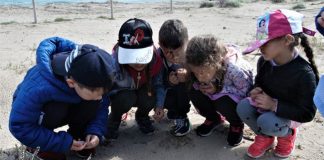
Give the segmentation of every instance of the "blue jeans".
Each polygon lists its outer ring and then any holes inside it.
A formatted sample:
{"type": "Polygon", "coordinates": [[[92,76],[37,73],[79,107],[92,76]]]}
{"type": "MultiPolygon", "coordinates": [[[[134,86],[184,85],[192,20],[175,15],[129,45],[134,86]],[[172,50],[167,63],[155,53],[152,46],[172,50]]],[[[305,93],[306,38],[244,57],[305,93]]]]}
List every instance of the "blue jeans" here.
{"type": "Polygon", "coordinates": [[[244,99],[238,103],[237,110],[237,112],[242,121],[250,127],[256,134],[260,135],[260,134],[269,136],[284,137],[292,133],[292,131],[289,126],[290,126],[291,121],[290,120],[279,117],[275,114],[275,112],[270,111],[262,113],[258,112],[256,107],[252,106],[248,100],[244,99]]]}

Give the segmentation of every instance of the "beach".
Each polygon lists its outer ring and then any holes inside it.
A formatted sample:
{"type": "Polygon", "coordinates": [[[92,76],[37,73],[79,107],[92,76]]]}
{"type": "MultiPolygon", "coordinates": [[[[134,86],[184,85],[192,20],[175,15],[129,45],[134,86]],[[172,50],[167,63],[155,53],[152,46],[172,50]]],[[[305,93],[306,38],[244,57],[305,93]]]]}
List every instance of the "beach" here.
{"type": "MultiPolygon", "coordinates": [[[[193,1],[189,2],[174,2],[173,7],[173,12],[170,12],[170,3],[114,3],[114,19],[110,19],[110,7],[108,3],[79,3],[73,4],[59,3],[37,6],[38,23],[33,25],[33,12],[31,6],[0,6],[0,110],[0,160],[15,159],[17,148],[21,144],[9,133],[8,123],[13,93],[25,75],[27,70],[36,63],[35,53],[38,45],[45,38],[56,36],[67,38],[81,44],[94,44],[110,52],[117,41],[119,28],[126,19],[135,17],[147,20],[153,29],[154,42],[158,45],[158,34],[159,28],[166,19],[176,18],[182,20],[187,27],[190,37],[201,34],[213,34],[226,43],[234,43],[244,50],[255,37],[256,18],[266,11],[283,8],[290,9],[296,5],[295,1],[274,4],[268,1],[246,2],[237,8],[220,8],[216,6],[209,8],[200,8],[200,1],[193,1]]],[[[168,159],[189,160],[203,159],[208,160],[233,160],[248,159],[245,154],[248,146],[253,142],[253,133],[246,125],[243,143],[236,147],[229,147],[226,142],[228,123],[220,127],[209,137],[198,137],[193,130],[188,136],[179,138],[172,137],[168,131],[172,123],[166,119],[159,123],[154,123],[158,130],[153,136],[144,136],[138,129],[134,119],[134,108],[129,113],[128,120],[121,128],[121,132],[118,140],[109,146],[101,146],[98,150],[98,155],[92,159],[101,160],[164,160],[168,159]]],[[[318,112],[313,121],[302,125],[299,129],[295,151],[289,159],[312,160],[322,160],[324,155],[324,120],[318,112]]],[[[304,26],[311,29],[315,30],[314,19],[320,8],[324,5],[324,1],[303,2],[306,8],[298,11],[305,15],[304,26]]],[[[324,37],[317,33],[310,41],[315,50],[315,59],[321,74],[324,74],[324,37]]],[[[204,121],[192,105],[189,117],[194,129],[204,121]]],[[[244,57],[255,68],[258,55],[249,55],[244,57]]],[[[260,159],[277,159],[270,152],[260,159]]],[[[76,159],[71,155],[68,159],[76,159]]]]}

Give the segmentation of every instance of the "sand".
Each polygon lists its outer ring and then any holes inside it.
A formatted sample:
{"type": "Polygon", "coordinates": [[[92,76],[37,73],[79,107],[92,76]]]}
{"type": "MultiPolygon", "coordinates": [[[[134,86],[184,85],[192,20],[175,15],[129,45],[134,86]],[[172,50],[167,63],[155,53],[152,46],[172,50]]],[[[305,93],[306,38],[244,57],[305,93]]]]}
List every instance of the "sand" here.
{"type": "MultiPolygon", "coordinates": [[[[200,2],[187,2],[175,3],[173,13],[169,13],[169,4],[156,3],[152,4],[129,4],[115,3],[114,20],[108,20],[110,11],[108,4],[85,3],[69,5],[65,4],[54,4],[43,6],[37,6],[38,24],[32,24],[33,20],[32,10],[30,8],[13,6],[0,7],[0,102],[0,150],[0,159],[15,159],[15,145],[21,145],[10,133],[8,129],[8,118],[11,106],[12,94],[16,87],[22,79],[27,71],[35,62],[35,51],[40,41],[47,37],[58,36],[64,37],[79,43],[87,43],[94,44],[110,52],[117,39],[119,28],[123,22],[129,18],[136,17],[146,19],[151,25],[154,32],[154,39],[156,43],[159,28],[165,20],[172,18],[179,18],[188,26],[190,37],[200,34],[214,34],[227,43],[234,43],[244,49],[254,37],[256,18],[265,11],[282,8],[290,9],[295,5],[295,1],[287,3],[275,4],[263,2],[244,3],[238,8],[199,8],[200,2]],[[54,20],[62,17],[68,21],[58,22],[54,20]]],[[[153,159],[158,160],[172,159],[189,160],[204,159],[223,160],[248,159],[245,154],[247,148],[251,143],[252,133],[247,126],[245,132],[245,138],[240,146],[232,148],[226,144],[226,136],[228,125],[221,126],[212,136],[203,138],[199,137],[192,131],[188,136],[181,138],[172,137],[168,132],[171,122],[167,120],[153,124],[159,129],[154,136],[143,136],[134,122],[134,111],[131,111],[126,125],[121,127],[120,139],[111,145],[99,148],[98,155],[93,159],[104,160],[149,160],[153,159]]],[[[315,120],[300,127],[295,151],[289,159],[323,159],[324,153],[324,140],[323,119],[318,113],[315,120]]],[[[324,4],[322,1],[305,2],[306,8],[299,11],[306,16],[304,24],[307,28],[315,29],[313,22],[314,17],[324,4]]],[[[324,39],[319,34],[310,40],[316,51],[316,61],[322,74],[324,72],[323,60],[324,46],[324,39]]],[[[193,128],[202,123],[204,119],[192,107],[189,116],[193,128]]],[[[245,58],[254,66],[258,57],[251,55],[245,58]]],[[[261,159],[275,159],[272,154],[268,153],[261,159]]],[[[68,159],[75,159],[71,155],[68,159]]]]}

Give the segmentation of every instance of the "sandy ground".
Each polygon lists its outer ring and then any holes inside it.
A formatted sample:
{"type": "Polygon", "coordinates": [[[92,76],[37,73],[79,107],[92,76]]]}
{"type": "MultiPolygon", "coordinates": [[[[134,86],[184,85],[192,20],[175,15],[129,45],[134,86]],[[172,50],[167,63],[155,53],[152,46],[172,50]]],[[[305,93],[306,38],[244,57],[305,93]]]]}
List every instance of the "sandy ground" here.
{"type": "MultiPolygon", "coordinates": [[[[17,85],[22,79],[27,69],[35,63],[35,51],[40,41],[47,37],[56,36],[66,37],[79,43],[86,43],[95,44],[109,51],[117,41],[117,34],[122,23],[129,18],[136,17],[146,19],[151,25],[154,31],[154,38],[157,43],[157,33],[162,22],[170,18],[179,18],[188,26],[190,36],[209,33],[214,34],[225,42],[238,44],[243,50],[254,37],[256,18],[265,11],[282,8],[290,9],[295,3],[272,4],[264,2],[245,3],[239,8],[199,8],[199,2],[178,3],[174,4],[174,13],[169,13],[169,4],[115,4],[115,20],[108,20],[110,11],[108,5],[91,3],[70,5],[58,4],[37,7],[39,24],[32,24],[33,18],[31,8],[13,6],[5,7],[0,7],[0,99],[0,159],[15,159],[16,145],[20,145],[11,135],[8,130],[8,118],[11,105],[11,96],[17,85]],[[70,21],[54,22],[56,18],[64,18],[70,21]]],[[[144,136],[140,133],[134,120],[132,111],[126,124],[121,127],[121,135],[117,142],[105,147],[100,147],[96,159],[105,160],[111,159],[116,160],[152,160],[178,159],[183,160],[208,159],[221,160],[248,159],[245,155],[245,151],[251,143],[252,133],[246,126],[245,133],[246,138],[239,147],[230,148],[225,141],[228,125],[221,126],[212,136],[204,138],[198,137],[192,131],[188,136],[181,138],[173,138],[168,132],[171,123],[166,120],[154,125],[159,129],[154,136],[144,136]]],[[[324,154],[323,123],[321,116],[317,115],[315,120],[300,127],[300,131],[296,143],[296,150],[290,159],[323,159],[324,154]]],[[[299,11],[306,15],[305,26],[314,29],[313,18],[324,4],[324,1],[306,2],[306,9],[299,11]]],[[[323,60],[324,46],[324,38],[318,35],[310,40],[316,51],[315,57],[321,73],[324,72],[323,60]]],[[[194,128],[205,120],[196,113],[193,106],[189,115],[194,128]]],[[[246,57],[254,67],[257,57],[250,55],[246,57]]],[[[270,152],[261,159],[275,159],[270,152]]],[[[71,155],[69,159],[74,159],[71,155]]]]}

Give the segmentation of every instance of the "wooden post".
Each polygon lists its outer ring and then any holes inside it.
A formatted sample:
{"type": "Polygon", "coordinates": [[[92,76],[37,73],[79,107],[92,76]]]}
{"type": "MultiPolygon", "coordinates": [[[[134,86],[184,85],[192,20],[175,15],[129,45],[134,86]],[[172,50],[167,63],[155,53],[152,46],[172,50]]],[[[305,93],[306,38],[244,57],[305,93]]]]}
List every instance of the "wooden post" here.
{"type": "Polygon", "coordinates": [[[32,0],[33,9],[34,17],[34,22],[36,25],[37,21],[36,9],[35,4],[35,0],[32,0]]]}
{"type": "Polygon", "coordinates": [[[113,12],[113,0],[110,0],[111,12],[111,19],[114,19],[113,12]]]}
{"type": "Polygon", "coordinates": [[[172,14],[173,10],[173,4],[172,0],[170,0],[170,11],[172,14]]]}

